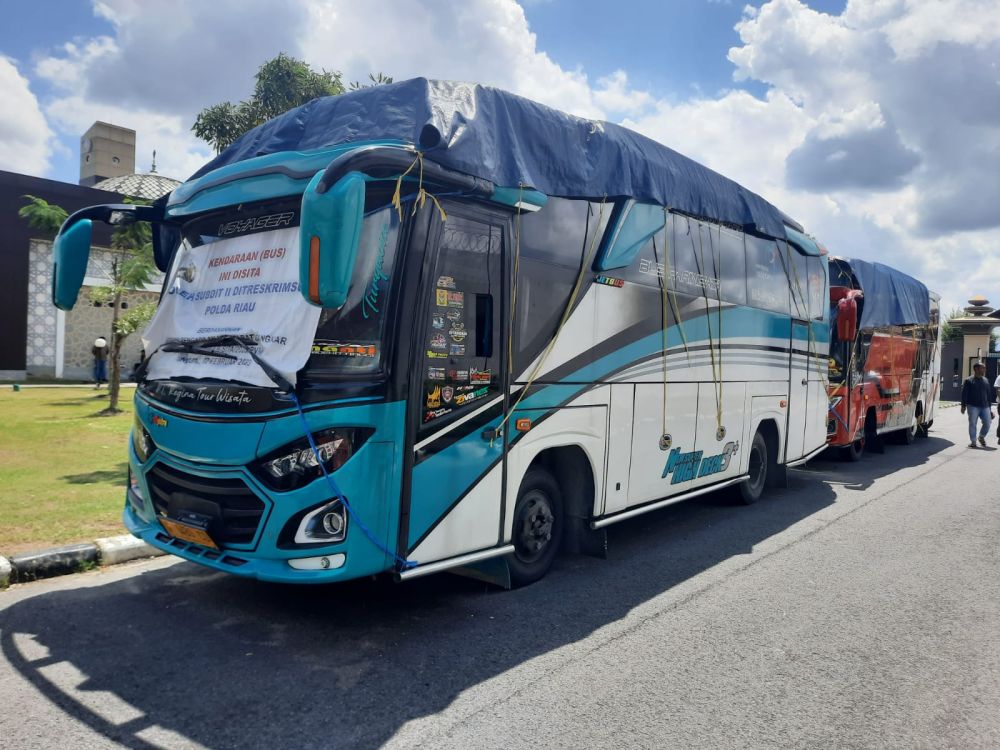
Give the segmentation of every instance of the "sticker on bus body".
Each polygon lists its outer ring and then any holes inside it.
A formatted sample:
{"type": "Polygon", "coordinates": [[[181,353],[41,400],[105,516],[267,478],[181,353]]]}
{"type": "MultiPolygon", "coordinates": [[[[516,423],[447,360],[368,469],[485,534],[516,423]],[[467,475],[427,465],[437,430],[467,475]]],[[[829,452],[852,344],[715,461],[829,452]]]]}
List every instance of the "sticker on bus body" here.
{"type": "Polygon", "coordinates": [[[470,383],[481,385],[483,384],[488,385],[492,382],[492,371],[488,370],[482,371],[473,369],[470,373],[470,383]]]}
{"type": "Polygon", "coordinates": [[[438,288],[455,290],[456,284],[454,277],[450,276],[440,276],[437,281],[436,285],[438,288]]]}
{"type": "Polygon", "coordinates": [[[436,289],[436,305],[439,307],[448,307],[448,291],[443,289],[436,289]]]}
{"type": "Polygon", "coordinates": [[[448,345],[443,333],[437,333],[432,336],[430,342],[430,348],[437,350],[446,350],[448,345]]]}
{"type": "Polygon", "coordinates": [[[443,330],[445,327],[445,316],[439,313],[434,313],[432,316],[432,325],[433,329],[438,330],[443,330]]]}
{"type": "MultiPolygon", "coordinates": [[[[447,306],[454,308],[464,308],[464,292],[452,291],[446,292],[447,306]]],[[[440,289],[437,296],[440,300],[440,289]]]]}
{"type": "Polygon", "coordinates": [[[739,442],[727,442],[721,453],[709,456],[704,456],[704,451],[699,450],[684,452],[678,447],[671,450],[661,475],[663,479],[671,475],[671,485],[726,471],[733,457],[739,450],[739,442]]]}
{"type": "Polygon", "coordinates": [[[315,355],[373,358],[377,356],[378,350],[377,346],[373,344],[346,343],[331,341],[322,341],[318,340],[313,342],[311,353],[315,355]]]}

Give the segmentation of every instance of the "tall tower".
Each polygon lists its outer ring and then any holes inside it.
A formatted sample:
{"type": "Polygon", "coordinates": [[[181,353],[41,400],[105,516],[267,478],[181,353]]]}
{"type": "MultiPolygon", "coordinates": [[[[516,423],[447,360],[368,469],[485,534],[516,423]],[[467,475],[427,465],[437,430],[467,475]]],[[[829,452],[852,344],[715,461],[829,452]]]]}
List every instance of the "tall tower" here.
{"type": "Polygon", "coordinates": [[[134,130],[98,121],[89,128],[81,139],[79,185],[90,186],[108,178],[129,175],[135,172],[135,142],[136,134],[134,130]]]}

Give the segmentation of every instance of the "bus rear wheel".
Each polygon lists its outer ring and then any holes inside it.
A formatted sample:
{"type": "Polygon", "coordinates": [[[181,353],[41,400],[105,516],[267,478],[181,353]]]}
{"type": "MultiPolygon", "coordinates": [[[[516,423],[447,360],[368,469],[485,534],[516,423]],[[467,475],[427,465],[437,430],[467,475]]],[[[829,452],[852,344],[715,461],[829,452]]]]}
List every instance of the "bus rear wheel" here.
{"type": "Polygon", "coordinates": [[[749,478],[739,484],[739,497],[742,502],[747,505],[755,503],[761,496],[765,488],[770,460],[767,443],[762,434],[757,431],[750,447],[748,466],[748,472],[749,478]]]}
{"type": "Polygon", "coordinates": [[[556,482],[547,471],[532,468],[526,475],[521,484],[514,510],[512,534],[513,553],[507,556],[512,586],[519,587],[533,583],[542,578],[549,570],[558,552],[563,534],[564,520],[562,497],[556,482]]]}

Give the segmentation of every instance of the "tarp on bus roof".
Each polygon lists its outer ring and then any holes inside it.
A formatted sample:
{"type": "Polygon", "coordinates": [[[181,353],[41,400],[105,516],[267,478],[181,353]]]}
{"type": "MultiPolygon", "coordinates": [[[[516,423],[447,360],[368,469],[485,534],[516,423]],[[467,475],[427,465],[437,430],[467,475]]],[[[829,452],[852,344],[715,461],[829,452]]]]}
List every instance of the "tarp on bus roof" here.
{"type": "Polygon", "coordinates": [[[923,283],[907,274],[884,264],[851,258],[835,258],[836,261],[849,267],[864,295],[864,299],[859,328],[871,328],[892,325],[914,325],[930,323],[930,293],[923,283]]]}
{"type": "Polygon", "coordinates": [[[499,187],[529,186],[550,196],[587,198],[628,197],[752,229],[783,239],[785,215],[770,203],[735,182],[642,135],[616,124],[572,116],[503,90],[476,84],[418,78],[309,101],[249,131],[191,177],[199,177],[220,167],[264,155],[287,151],[308,151],[351,142],[394,140],[416,145],[442,166],[491,181],[499,187]]]}

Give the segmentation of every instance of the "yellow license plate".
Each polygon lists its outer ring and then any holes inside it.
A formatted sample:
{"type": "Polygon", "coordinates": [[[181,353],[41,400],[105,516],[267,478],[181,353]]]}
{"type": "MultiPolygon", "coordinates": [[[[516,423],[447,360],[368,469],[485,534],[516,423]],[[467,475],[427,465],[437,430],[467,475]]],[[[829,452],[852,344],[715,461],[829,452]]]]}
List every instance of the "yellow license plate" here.
{"type": "Polygon", "coordinates": [[[214,549],[219,549],[216,544],[205,530],[179,522],[166,518],[161,517],[159,521],[170,535],[178,539],[214,549]]]}

